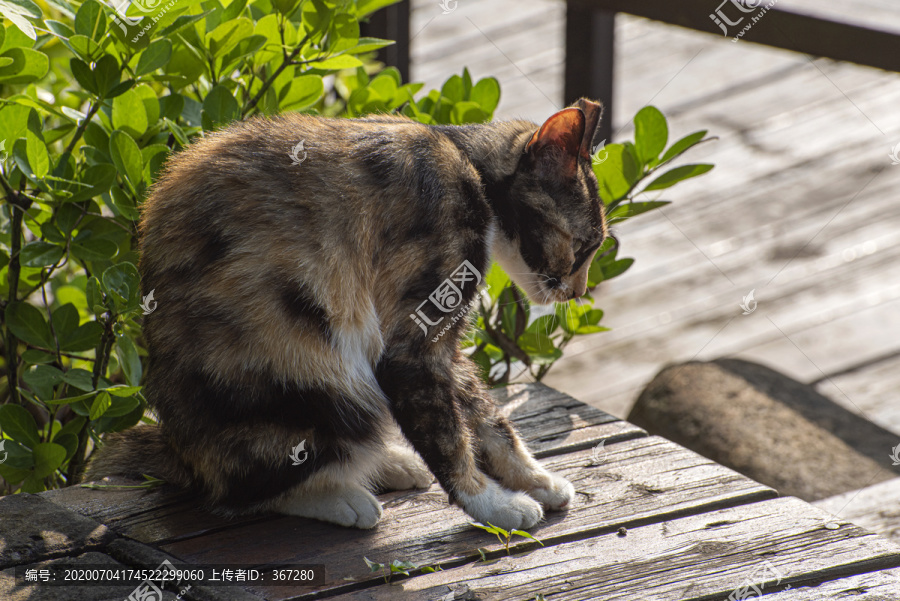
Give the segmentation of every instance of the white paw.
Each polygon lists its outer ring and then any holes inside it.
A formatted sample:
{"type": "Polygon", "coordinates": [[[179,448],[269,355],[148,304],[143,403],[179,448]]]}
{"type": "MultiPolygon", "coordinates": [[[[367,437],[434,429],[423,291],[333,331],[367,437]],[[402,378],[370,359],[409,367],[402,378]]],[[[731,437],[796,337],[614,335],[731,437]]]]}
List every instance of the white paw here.
{"type": "Polygon", "coordinates": [[[361,487],[351,487],[327,492],[301,493],[282,502],[276,509],[281,513],[294,516],[311,518],[333,523],[343,526],[367,529],[374,527],[382,517],[382,507],[378,500],[370,493],[361,487]]]}
{"type": "Polygon", "coordinates": [[[529,495],[540,502],[549,510],[560,510],[568,507],[574,497],[575,492],[574,487],[567,479],[547,471],[546,477],[550,480],[549,486],[536,488],[529,491],[529,495]]]}
{"type": "Polygon", "coordinates": [[[477,521],[494,525],[507,530],[531,528],[543,518],[543,510],[540,504],[528,495],[524,493],[511,491],[503,488],[493,481],[489,482],[484,492],[474,495],[468,495],[461,493],[455,493],[456,498],[465,511],[477,521]]]}
{"type": "Polygon", "coordinates": [[[428,488],[433,483],[433,476],[421,458],[410,447],[398,445],[390,448],[380,469],[378,480],[379,486],[385,490],[403,490],[428,488]]]}

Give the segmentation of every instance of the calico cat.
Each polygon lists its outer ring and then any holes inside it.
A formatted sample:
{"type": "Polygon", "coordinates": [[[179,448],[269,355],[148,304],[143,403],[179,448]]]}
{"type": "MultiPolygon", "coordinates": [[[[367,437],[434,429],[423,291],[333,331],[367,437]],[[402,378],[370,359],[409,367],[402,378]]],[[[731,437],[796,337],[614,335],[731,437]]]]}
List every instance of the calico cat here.
{"type": "Polygon", "coordinates": [[[154,291],[159,306],[143,322],[150,361],[144,392],[160,423],[111,436],[92,462],[86,477],[150,474],[199,493],[207,506],[227,515],[271,511],[363,528],[374,527],[383,511],[372,491],[429,487],[433,474],[451,499],[475,519],[508,529],[532,527],[549,510],[565,509],[575,493],[571,483],[541,467],[494,404],[474,365],[458,348],[467,323],[457,312],[471,303],[493,256],[534,303],[544,304],[584,295],[590,261],[608,233],[589,152],[603,110],[597,103],[583,99],[551,116],[543,125],[517,121],[461,126],[427,126],[396,115],[337,120],[295,113],[238,123],[201,139],[171,158],[144,207],[139,230],[143,294],[154,291]]]}

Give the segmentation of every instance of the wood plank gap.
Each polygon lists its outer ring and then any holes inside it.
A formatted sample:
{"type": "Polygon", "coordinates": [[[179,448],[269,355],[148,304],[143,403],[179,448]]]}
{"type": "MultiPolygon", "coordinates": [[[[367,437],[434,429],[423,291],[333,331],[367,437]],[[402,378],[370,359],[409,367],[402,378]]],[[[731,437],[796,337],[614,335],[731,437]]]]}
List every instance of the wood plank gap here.
{"type": "MultiPolygon", "coordinates": [[[[548,548],[561,544],[585,540],[618,532],[622,528],[635,528],[688,517],[692,517],[720,510],[767,501],[779,497],[775,490],[764,490],[679,510],[665,512],[600,527],[541,539],[542,544],[528,540],[518,543],[511,543],[509,555],[505,549],[485,550],[486,564],[507,557],[514,557],[527,554],[542,548],[548,548]]],[[[358,581],[329,589],[291,597],[282,601],[307,601],[323,599],[383,585],[384,577],[380,577],[358,581]]],[[[444,571],[476,563],[484,558],[476,550],[473,554],[424,567],[440,568],[444,571]]],[[[400,575],[392,578],[391,583],[411,579],[424,574],[421,569],[411,573],[409,577],[400,575]]]]}
{"type": "MultiPolygon", "coordinates": [[[[784,578],[779,583],[780,590],[762,591],[763,597],[768,597],[784,593],[784,587],[789,586],[796,589],[795,585],[804,586],[817,586],[827,582],[838,581],[845,578],[900,567],[900,555],[894,555],[870,559],[816,571],[801,576],[784,578]]],[[[724,591],[711,594],[687,598],[682,601],[722,601],[722,595],[730,592],[724,591]]]]}
{"type": "MultiPolygon", "coordinates": [[[[580,443],[576,443],[568,447],[560,447],[543,451],[538,451],[533,453],[534,457],[538,459],[560,456],[589,449],[599,444],[599,440],[593,441],[585,441],[580,443]]],[[[649,434],[645,431],[629,431],[601,439],[605,446],[637,439],[649,437],[649,434]]]]}

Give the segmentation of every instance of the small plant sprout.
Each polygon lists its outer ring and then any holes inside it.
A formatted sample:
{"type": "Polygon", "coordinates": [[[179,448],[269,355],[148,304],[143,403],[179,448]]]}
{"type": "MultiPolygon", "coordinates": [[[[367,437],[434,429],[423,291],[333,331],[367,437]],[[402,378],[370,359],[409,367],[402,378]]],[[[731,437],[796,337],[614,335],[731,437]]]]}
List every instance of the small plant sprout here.
{"type": "MultiPolygon", "coordinates": [[[[544,546],[540,540],[527,532],[522,530],[517,530],[507,531],[489,523],[486,525],[476,522],[470,522],[470,524],[489,533],[496,535],[501,544],[504,544],[508,555],[510,554],[509,544],[512,536],[516,535],[533,540],[544,546]]],[[[485,560],[485,553],[479,548],[482,560],[485,560]]]]}
{"type": "Polygon", "coordinates": [[[442,570],[441,566],[436,567],[428,566],[421,567],[414,563],[409,561],[395,560],[388,564],[384,564],[372,561],[365,557],[363,559],[372,572],[382,572],[385,582],[389,584],[392,576],[398,573],[410,577],[409,570],[419,570],[423,573],[431,573],[442,570]]]}

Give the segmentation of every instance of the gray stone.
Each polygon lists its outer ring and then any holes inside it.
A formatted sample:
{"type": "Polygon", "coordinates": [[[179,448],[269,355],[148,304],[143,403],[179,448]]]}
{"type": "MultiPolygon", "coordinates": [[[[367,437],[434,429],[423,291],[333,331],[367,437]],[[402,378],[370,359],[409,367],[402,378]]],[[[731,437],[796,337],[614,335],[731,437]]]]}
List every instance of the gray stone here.
{"type": "Polygon", "coordinates": [[[900,437],[837,405],[808,386],[762,365],[734,359],[722,359],[707,363],[693,362],[667,367],[654,378],[641,394],[628,417],[628,421],[675,442],[775,489],[811,502],[900,476],[900,468],[893,467],[889,457],[892,447],[900,443],[900,437]]]}
{"type": "Polygon", "coordinates": [[[99,548],[116,538],[114,533],[105,526],[81,515],[65,509],[36,495],[18,494],[0,498],[0,569],[20,565],[27,564],[68,554],[82,553],[86,550],[99,548]]]}

